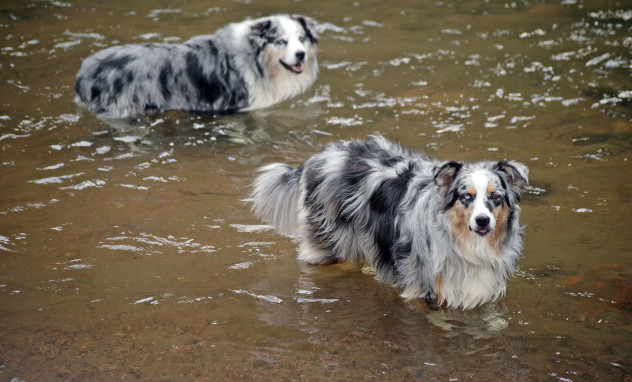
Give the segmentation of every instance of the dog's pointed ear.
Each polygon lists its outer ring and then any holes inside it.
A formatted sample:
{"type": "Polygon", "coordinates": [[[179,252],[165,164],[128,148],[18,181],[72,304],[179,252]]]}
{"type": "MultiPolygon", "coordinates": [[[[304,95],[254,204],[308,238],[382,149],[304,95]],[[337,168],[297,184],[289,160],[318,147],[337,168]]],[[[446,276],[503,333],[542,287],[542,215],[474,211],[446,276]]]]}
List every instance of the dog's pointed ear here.
{"type": "Polygon", "coordinates": [[[529,170],[524,164],[513,161],[502,160],[496,163],[494,168],[498,171],[506,175],[506,180],[510,188],[517,200],[520,200],[520,196],[525,185],[528,184],[528,178],[529,170]]]}
{"type": "Polygon", "coordinates": [[[462,166],[462,164],[454,161],[450,161],[445,163],[435,171],[434,176],[434,181],[439,187],[440,192],[443,196],[447,196],[450,189],[455,178],[462,166]]]}
{"type": "Polygon", "coordinates": [[[263,46],[266,40],[265,36],[269,31],[272,24],[271,20],[268,19],[261,21],[251,25],[250,28],[249,40],[253,46],[263,46]]]}
{"type": "Polygon", "coordinates": [[[253,35],[257,35],[261,37],[265,35],[270,28],[271,26],[271,20],[267,19],[259,22],[250,26],[251,32],[253,35]]]}
{"type": "Polygon", "coordinates": [[[318,25],[317,21],[309,17],[304,16],[300,15],[292,15],[291,18],[299,22],[305,31],[307,36],[312,43],[316,44],[318,41],[318,25]]]}

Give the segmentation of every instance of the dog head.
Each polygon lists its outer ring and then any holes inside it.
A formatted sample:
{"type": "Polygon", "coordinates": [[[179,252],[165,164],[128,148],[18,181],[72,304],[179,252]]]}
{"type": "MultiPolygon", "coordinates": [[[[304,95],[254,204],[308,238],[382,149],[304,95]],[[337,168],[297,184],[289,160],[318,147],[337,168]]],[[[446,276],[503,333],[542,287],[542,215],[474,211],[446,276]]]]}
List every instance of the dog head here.
{"type": "Polygon", "coordinates": [[[455,162],[447,162],[436,170],[434,177],[435,182],[439,187],[439,191],[445,199],[446,210],[451,210],[453,232],[463,236],[469,232],[481,237],[485,237],[506,224],[515,205],[520,199],[521,192],[528,181],[528,167],[518,162],[502,160],[498,162],[485,162],[470,164],[463,164],[455,162]]]}
{"type": "Polygon", "coordinates": [[[316,65],[317,24],[315,20],[307,17],[298,15],[290,16],[281,15],[257,20],[251,25],[250,42],[260,55],[263,62],[272,76],[283,70],[296,75],[300,75],[305,71],[314,70],[316,65]]]}

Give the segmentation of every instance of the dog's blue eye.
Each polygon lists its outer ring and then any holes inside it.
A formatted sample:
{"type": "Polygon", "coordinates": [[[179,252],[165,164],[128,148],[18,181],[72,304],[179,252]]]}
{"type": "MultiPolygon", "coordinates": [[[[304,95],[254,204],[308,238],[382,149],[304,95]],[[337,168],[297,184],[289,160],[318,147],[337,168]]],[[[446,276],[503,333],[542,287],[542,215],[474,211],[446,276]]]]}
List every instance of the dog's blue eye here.
{"type": "Polygon", "coordinates": [[[300,38],[299,36],[299,40],[302,44],[303,43],[306,41],[306,37],[305,36],[301,36],[300,38]]]}
{"type": "Polygon", "coordinates": [[[462,195],[462,199],[465,201],[468,201],[472,199],[472,195],[466,193],[462,195]]]}
{"type": "Polygon", "coordinates": [[[287,45],[287,40],[280,39],[275,42],[275,44],[279,46],[283,46],[287,45]]]}

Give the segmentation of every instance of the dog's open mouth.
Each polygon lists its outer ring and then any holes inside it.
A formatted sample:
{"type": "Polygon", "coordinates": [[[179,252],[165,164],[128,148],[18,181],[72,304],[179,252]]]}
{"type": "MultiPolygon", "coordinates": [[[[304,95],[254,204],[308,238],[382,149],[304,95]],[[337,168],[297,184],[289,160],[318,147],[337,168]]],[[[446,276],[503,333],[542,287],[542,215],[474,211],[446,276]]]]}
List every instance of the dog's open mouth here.
{"type": "Polygon", "coordinates": [[[490,233],[491,231],[490,229],[486,228],[477,227],[474,231],[478,234],[483,237],[490,233]]]}
{"type": "Polygon", "coordinates": [[[289,65],[284,62],[283,60],[279,60],[283,67],[288,70],[296,74],[298,74],[302,73],[303,69],[303,64],[300,62],[297,63],[293,65],[289,65]]]}

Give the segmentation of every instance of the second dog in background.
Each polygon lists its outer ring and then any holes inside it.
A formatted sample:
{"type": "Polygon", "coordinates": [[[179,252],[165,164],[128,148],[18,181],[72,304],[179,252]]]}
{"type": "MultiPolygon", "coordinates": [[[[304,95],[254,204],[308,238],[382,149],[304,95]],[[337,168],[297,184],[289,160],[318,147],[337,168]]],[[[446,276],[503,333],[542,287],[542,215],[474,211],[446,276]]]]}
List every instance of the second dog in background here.
{"type": "Polygon", "coordinates": [[[180,44],[151,43],[116,46],[103,50],[85,59],[77,75],[75,86],[77,103],[87,106],[91,112],[106,118],[123,118],[169,110],[180,110],[213,113],[224,113],[257,109],[270,106],[296,96],[304,92],[315,82],[318,72],[316,53],[317,41],[317,22],[305,16],[277,15],[230,24],[211,35],[199,36],[180,44]]]}

